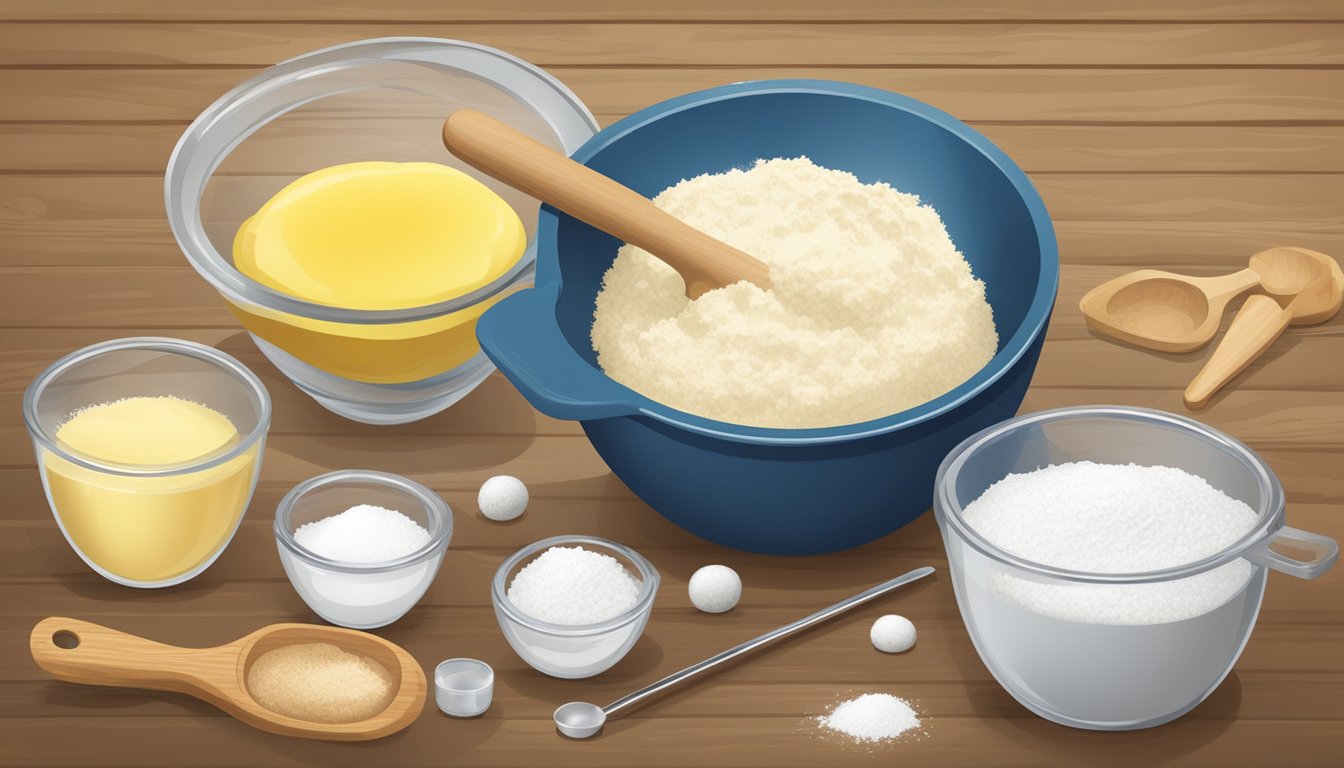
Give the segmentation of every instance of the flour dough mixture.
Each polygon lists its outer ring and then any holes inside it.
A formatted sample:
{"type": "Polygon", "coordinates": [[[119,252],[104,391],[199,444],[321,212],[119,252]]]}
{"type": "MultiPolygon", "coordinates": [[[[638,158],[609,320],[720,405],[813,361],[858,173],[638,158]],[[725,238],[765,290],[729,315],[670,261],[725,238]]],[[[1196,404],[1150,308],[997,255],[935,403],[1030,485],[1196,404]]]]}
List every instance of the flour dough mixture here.
{"type": "Polygon", "coordinates": [[[621,247],[597,297],[592,339],[603,372],[657,402],[704,417],[744,425],[789,428],[828,427],[876,419],[927,402],[967,380],[994,356],[998,340],[984,288],[950,239],[936,210],[884,183],[865,185],[850,173],[822,168],[806,158],[759,161],[750,169],[696,177],[669,188],[655,198],[657,205],[680,219],[770,264],[773,287],[767,292],[743,281],[688,301],[679,274],[647,252],[628,244],[621,247]]]}

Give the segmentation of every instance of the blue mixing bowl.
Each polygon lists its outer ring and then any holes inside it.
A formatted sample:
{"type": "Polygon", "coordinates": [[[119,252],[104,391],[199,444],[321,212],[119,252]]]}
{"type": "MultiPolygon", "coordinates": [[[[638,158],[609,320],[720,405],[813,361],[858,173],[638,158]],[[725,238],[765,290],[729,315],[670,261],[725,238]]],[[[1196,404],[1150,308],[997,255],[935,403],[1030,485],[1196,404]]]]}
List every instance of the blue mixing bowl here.
{"type": "Polygon", "coordinates": [[[598,133],[572,156],[650,198],[684,178],[747,166],[758,158],[807,156],[822,166],[850,171],[865,183],[882,181],[919,196],[940,213],[953,240],[986,285],[1001,343],[996,356],[972,378],[932,402],[876,420],[833,428],[795,430],[748,427],[698,417],[652,401],[601,373],[589,338],[596,294],[621,242],[548,206],[540,209],[535,287],[503,300],[480,319],[477,333],[484,350],[536,409],[552,417],[578,421],[607,465],[635,494],[671,521],[709,541],[752,552],[787,555],[827,553],[868,543],[912,521],[930,507],[938,463],[963,438],[1016,414],[1037,361],[1058,285],[1058,251],[1048,212],[1024,172],[986,138],[944,112],[895,93],[847,83],[806,80],[778,80],[735,84],[681,96],[640,111],[598,133]]]}

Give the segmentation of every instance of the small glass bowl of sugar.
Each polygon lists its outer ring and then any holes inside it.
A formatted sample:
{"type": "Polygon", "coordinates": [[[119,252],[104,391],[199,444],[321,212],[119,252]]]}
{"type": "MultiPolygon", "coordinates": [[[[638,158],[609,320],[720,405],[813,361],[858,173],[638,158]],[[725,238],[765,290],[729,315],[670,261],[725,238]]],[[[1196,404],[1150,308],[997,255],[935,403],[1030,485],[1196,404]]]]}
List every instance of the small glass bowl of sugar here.
{"type": "Polygon", "coordinates": [[[491,598],[501,630],[514,651],[533,668],[552,677],[571,679],[585,678],[600,674],[619,662],[637,642],[650,616],[661,577],[649,561],[635,551],[616,542],[589,536],[567,535],[541,540],[521,549],[503,562],[492,582],[491,598]]]}
{"type": "Polygon", "coordinates": [[[387,626],[408,612],[424,594],[438,571],[453,531],[452,511],[438,494],[420,484],[398,475],[365,470],[342,470],[314,477],[299,484],[284,497],[277,508],[274,528],[280,560],[294,588],[311,609],[328,622],[357,630],[387,626]]]}

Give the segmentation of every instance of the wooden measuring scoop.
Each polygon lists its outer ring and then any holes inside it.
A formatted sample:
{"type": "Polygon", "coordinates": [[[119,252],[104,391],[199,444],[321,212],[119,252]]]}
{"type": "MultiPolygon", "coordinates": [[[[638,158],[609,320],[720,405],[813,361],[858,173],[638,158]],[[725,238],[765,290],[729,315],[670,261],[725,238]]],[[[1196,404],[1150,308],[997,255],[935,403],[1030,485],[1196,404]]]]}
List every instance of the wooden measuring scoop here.
{"type": "Polygon", "coordinates": [[[1248,298],[1232,322],[1226,334],[1203,368],[1186,389],[1184,399],[1190,409],[1200,409],[1206,406],[1213,395],[1245,369],[1271,345],[1289,325],[1307,325],[1324,322],[1334,316],[1344,303],[1344,273],[1337,262],[1325,255],[1308,249],[1286,249],[1300,252],[1304,256],[1295,271],[1276,274],[1276,285],[1265,284],[1272,293],[1293,295],[1290,300],[1282,303],[1266,295],[1254,295],[1248,298]]]}
{"type": "Polygon", "coordinates": [[[30,652],[39,666],[59,679],[77,683],[171,691],[205,700],[251,726],[277,734],[317,739],[357,741],[383,738],[408,726],[422,711],[426,693],[426,678],[418,663],[403,648],[370,634],[341,628],[304,624],[278,624],[267,626],[224,646],[196,649],[166,645],[84,621],[55,616],[38,622],[30,634],[30,652]],[[397,691],[385,710],[366,720],[347,723],[309,722],[273,712],[255,701],[247,691],[246,680],[251,664],[265,652],[293,644],[325,642],[370,658],[382,665],[392,677],[397,691]]]}
{"type": "Polygon", "coordinates": [[[546,146],[493,117],[474,110],[458,110],[445,121],[442,142],[456,156],[485,173],[529,195],[546,202],[588,224],[647,251],[674,268],[684,279],[687,295],[694,300],[706,291],[745,280],[765,290],[771,287],[769,268],[765,263],[686,224],[661,209],[644,196],[546,146]]]}
{"type": "Polygon", "coordinates": [[[1316,267],[1318,257],[1334,262],[1322,254],[1294,247],[1276,247],[1256,253],[1250,258],[1248,268],[1228,275],[1202,278],[1157,270],[1141,270],[1115,278],[1092,289],[1079,302],[1089,327],[1096,331],[1142,347],[1173,353],[1194,351],[1209,343],[1214,336],[1229,302],[1258,285],[1276,296],[1291,296],[1303,287],[1303,275],[1316,267]]]}

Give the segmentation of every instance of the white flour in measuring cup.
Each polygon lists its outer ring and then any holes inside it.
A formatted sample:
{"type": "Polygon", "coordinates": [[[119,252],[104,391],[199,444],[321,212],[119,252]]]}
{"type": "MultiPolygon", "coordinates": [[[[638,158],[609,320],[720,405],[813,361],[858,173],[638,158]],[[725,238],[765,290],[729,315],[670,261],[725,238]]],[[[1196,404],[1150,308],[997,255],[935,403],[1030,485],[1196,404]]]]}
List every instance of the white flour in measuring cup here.
{"type": "MultiPolygon", "coordinates": [[[[982,656],[993,669],[1010,670],[1015,679],[1030,681],[1029,707],[1070,715],[1071,724],[1093,722],[1107,728],[1138,726],[1155,713],[1174,712],[1201,699],[1211,682],[1221,680],[1242,639],[1251,606],[1242,598],[1252,578],[1264,578],[1263,572],[1241,557],[1191,577],[1145,583],[1103,584],[1054,579],[986,557],[966,556],[961,565],[963,611],[982,656]]],[[[1114,465],[1081,462],[1055,465],[1002,479],[965,508],[962,518],[982,537],[1003,550],[1034,563],[1093,574],[1141,573],[1195,563],[1228,548],[1258,524],[1256,510],[1183,470],[1161,466],[1114,465]]]]}
{"type": "MultiPolygon", "coordinates": [[[[1011,474],[989,488],[964,510],[964,521],[985,538],[1010,553],[1039,564],[1096,574],[1135,573],[1187,565],[1222,551],[1250,531],[1259,517],[1250,506],[1217,490],[1201,478],[1174,467],[1118,465],[1077,462],[1050,466],[1029,473],[1011,474]]],[[[990,588],[1002,597],[1037,613],[1071,621],[1101,624],[1156,624],[1183,620],[1209,612],[1239,592],[1253,571],[1250,563],[1240,558],[1215,569],[1176,581],[1118,585],[1062,584],[1030,580],[1004,572],[990,573],[990,588]]]]}

